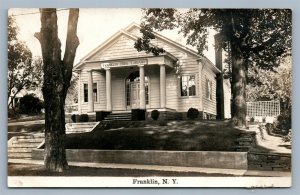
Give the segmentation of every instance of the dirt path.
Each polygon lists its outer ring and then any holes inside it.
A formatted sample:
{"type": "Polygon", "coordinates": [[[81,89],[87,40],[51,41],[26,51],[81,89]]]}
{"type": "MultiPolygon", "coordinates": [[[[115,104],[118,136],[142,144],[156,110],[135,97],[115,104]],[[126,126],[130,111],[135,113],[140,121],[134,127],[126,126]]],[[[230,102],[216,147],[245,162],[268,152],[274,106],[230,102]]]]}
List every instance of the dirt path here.
{"type": "Polygon", "coordinates": [[[263,131],[263,136],[261,133],[259,129],[258,124],[257,127],[252,129],[256,131],[257,145],[270,149],[272,152],[277,153],[282,153],[291,154],[291,146],[288,142],[284,142],[281,137],[272,136],[270,135],[265,131],[263,131]]]}

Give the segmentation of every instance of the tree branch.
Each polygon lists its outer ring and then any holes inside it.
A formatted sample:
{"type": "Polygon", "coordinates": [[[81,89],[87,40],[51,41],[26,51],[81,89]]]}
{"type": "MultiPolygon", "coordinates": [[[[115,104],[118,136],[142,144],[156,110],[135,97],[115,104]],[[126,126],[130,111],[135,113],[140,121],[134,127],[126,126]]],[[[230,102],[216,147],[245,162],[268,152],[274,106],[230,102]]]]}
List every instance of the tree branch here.
{"type": "Polygon", "coordinates": [[[72,73],[73,65],[77,48],[79,44],[79,40],[76,33],[77,33],[77,26],[79,15],[79,10],[78,8],[76,9],[70,9],[69,14],[68,27],[67,34],[65,51],[63,61],[63,68],[64,84],[64,88],[67,90],[70,84],[71,76],[72,78],[72,73]]]}

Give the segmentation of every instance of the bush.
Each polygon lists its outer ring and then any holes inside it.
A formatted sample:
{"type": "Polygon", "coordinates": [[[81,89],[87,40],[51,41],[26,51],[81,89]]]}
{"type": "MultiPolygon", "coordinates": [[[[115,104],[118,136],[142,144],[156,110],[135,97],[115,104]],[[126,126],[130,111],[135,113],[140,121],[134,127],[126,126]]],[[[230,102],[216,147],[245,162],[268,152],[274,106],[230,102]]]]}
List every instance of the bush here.
{"type": "Polygon", "coordinates": [[[44,107],[44,102],[38,98],[33,95],[33,94],[23,96],[20,100],[20,106],[19,104],[20,109],[20,112],[24,114],[37,114],[41,113],[41,111],[44,107]]]}
{"type": "Polygon", "coordinates": [[[79,118],[79,122],[88,122],[89,120],[89,118],[87,114],[81,114],[79,118]]]}
{"type": "Polygon", "coordinates": [[[197,118],[199,114],[199,113],[198,109],[194,108],[190,108],[187,113],[187,117],[190,119],[192,119],[192,120],[197,118]]]}
{"type": "Polygon", "coordinates": [[[158,110],[153,110],[151,113],[151,118],[154,120],[158,120],[160,113],[158,110]]]}
{"type": "Polygon", "coordinates": [[[72,114],[71,117],[72,122],[76,123],[76,114],[72,114]]]}
{"type": "Polygon", "coordinates": [[[280,129],[286,132],[288,132],[291,128],[291,110],[286,110],[282,112],[281,112],[279,116],[277,117],[276,128],[280,129]]]}

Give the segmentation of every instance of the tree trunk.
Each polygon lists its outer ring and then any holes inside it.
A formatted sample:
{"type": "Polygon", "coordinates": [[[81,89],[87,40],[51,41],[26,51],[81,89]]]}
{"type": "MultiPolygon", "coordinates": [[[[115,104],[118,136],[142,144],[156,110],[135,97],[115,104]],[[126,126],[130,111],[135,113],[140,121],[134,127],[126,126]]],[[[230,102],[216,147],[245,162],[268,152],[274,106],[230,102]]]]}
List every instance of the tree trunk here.
{"type": "Polygon", "coordinates": [[[232,93],[233,97],[232,106],[232,121],[235,126],[242,127],[246,127],[246,86],[247,82],[246,79],[247,71],[245,62],[239,45],[235,43],[231,43],[232,68],[232,93]]]}
{"type": "Polygon", "coordinates": [[[66,159],[65,144],[65,115],[64,108],[65,100],[71,77],[68,75],[72,74],[72,69],[76,50],[79,44],[79,42],[76,34],[79,11],[78,9],[71,9],[69,15],[69,20],[67,38],[66,49],[65,54],[70,58],[61,60],[61,44],[58,35],[57,20],[56,9],[41,9],[41,32],[35,34],[36,38],[40,41],[42,52],[44,67],[44,73],[43,94],[45,106],[45,152],[44,161],[46,169],[53,171],[60,172],[69,167],[66,159]]]}

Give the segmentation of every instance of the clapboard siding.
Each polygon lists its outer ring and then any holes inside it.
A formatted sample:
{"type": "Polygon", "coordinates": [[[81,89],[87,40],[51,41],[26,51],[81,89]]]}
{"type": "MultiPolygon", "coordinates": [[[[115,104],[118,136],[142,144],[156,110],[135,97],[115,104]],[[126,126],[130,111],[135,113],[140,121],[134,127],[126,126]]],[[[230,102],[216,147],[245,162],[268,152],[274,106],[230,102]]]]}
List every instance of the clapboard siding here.
{"type": "Polygon", "coordinates": [[[202,80],[203,98],[203,111],[207,113],[216,115],[216,78],[215,73],[211,70],[206,67],[208,66],[204,66],[204,68],[202,74],[202,80]],[[206,79],[209,79],[212,83],[212,100],[206,98],[206,92],[207,88],[206,83],[206,79]]]}
{"type": "MultiPolygon", "coordinates": [[[[106,95],[105,74],[104,74],[101,72],[97,71],[93,71],[92,76],[93,74],[93,83],[97,83],[97,91],[98,101],[96,102],[94,102],[94,110],[106,110],[106,95]]],[[[80,72],[80,91],[81,111],[82,113],[86,113],[88,110],[88,102],[84,102],[84,84],[88,84],[88,72],[85,70],[84,70],[80,72]]]]}
{"type": "MultiPolygon", "coordinates": [[[[189,108],[193,107],[205,112],[212,114],[216,114],[216,85],[215,74],[207,64],[202,65],[201,63],[208,63],[206,62],[199,62],[199,57],[191,52],[177,46],[162,39],[158,38],[151,43],[157,46],[162,47],[169,53],[177,58],[181,64],[182,75],[196,75],[196,96],[188,97],[181,97],[180,90],[180,79],[178,75],[176,75],[174,69],[166,66],[166,107],[182,112],[186,112],[189,108]],[[206,78],[212,81],[212,100],[206,99],[206,78]]],[[[148,57],[154,56],[151,54],[147,54],[144,52],[138,52],[134,47],[135,40],[131,37],[124,34],[117,37],[106,46],[87,59],[85,61],[101,61],[117,59],[122,59],[148,57]]],[[[97,71],[93,71],[93,83],[97,82],[99,102],[95,102],[94,109],[95,111],[106,110],[106,93],[105,70],[100,70],[100,62],[96,63],[87,63],[81,67],[82,70],[80,74],[80,91],[81,107],[82,113],[87,112],[88,107],[88,103],[84,103],[83,84],[88,82],[88,77],[87,70],[92,69],[98,69],[97,71]]],[[[112,84],[112,110],[126,110],[126,89],[125,80],[132,72],[140,70],[136,66],[134,67],[125,67],[111,68],[112,84]]],[[[160,67],[154,63],[150,65],[145,65],[145,74],[149,79],[149,103],[146,108],[160,108],[160,67]]],[[[139,28],[133,28],[128,32],[136,36],[140,36],[139,28]]]]}
{"type": "Polygon", "coordinates": [[[134,43],[135,41],[131,38],[130,38],[125,35],[121,35],[116,42],[114,42],[107,47],[106,49],[95,54],[91,57],[91,60],[109,60],[113,59],[130,58],[134,58],[143,57],[152,56],[151,54],[147,54],[144,52],[138,52],[134,47],[134,43]]]}

